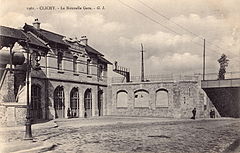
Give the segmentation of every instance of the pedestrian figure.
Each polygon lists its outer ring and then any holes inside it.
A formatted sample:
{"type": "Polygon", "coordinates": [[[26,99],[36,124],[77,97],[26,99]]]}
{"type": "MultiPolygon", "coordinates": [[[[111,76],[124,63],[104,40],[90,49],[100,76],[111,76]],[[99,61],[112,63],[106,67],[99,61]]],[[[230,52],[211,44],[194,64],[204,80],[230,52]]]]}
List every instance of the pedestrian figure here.
{"type": "Polygon", "coordinates": [[[85,118],[87,118],[87,112],[85,110],[84,117],[85,118]]]}
{"type": "Polygon", "coordinates": [[[212,118],[215,118],[215,110],[212,110],[212,118]]]}
{"type": "Polygon", "coordinates": [[[70,108],[68,108],[67,113],[68,118],[70,118],[71,114],[70,108]]]}
{"type": "Polygon", "coordinates": [[[191,119],[195,119],[196,113],[196,109],[195,107],[192,111],[193,117],[192,115],[191,119]]]}
{"type": "Polygon", "coordinates": [[[213,118],[213,110],[211,108],[210,113],[210,118],[213,118]]]}
{"type": "Polygon", "coordinates": [[[211,108],[210,114],[210,118],[215,118],[215,110],[214,109],[212,110],[211,108]]]}

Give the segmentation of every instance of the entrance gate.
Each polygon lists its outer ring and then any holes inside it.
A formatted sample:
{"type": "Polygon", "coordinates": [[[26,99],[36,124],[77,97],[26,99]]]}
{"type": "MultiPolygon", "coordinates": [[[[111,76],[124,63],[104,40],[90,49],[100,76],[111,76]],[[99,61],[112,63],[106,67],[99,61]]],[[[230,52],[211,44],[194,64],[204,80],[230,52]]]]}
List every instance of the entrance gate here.
{"type": "Polygon", "coordinates": [[[91,89],[87,89],[85,92],[84,97],[84,108],[85,112],[84,113],[84,117],[91,117],[92,115],[92,96],[91,89]]]}
{"type": "Polygon", "coordinates": [[[99,114],[97,115],[102,116],[103,116],[103,92],[104,91],[100,90],[98,92],[98,112],[99,114]]]}
{"type": "Polygon", "coordinates": [[[31,116],[34,121],[39,120],[37,119],[42,119],[42,115],[41,100],[41,87],[37,85],[32,85],[31,90],[31,101],[30,105],[31,111],[31,116]]]}
{"type": "Polygon", "coordinates": [[[77,88],[73,88],[70,94],[70,102],[71,116],[74,117],[79,117],[79,95],[78,90],[77,88]]]}
{"type": "Polygon", "coordinates": [[[65,109],[64,100],[64,91],[63,87],[58,86],[55,90],[54,93],[54,104],[55,114],[55,118],[64,118],[65,114],[64,116],[65,109]]]}

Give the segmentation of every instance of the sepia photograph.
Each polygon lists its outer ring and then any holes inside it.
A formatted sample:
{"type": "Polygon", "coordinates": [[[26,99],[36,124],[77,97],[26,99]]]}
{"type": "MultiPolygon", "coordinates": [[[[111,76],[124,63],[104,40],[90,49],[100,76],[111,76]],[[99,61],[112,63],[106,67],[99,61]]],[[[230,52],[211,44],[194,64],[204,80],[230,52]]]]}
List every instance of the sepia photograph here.
{"type": "Polygon", "coordinates": [[[0,0],[0,153],[240,153],[240,0],[30,0],[0,0]]]}

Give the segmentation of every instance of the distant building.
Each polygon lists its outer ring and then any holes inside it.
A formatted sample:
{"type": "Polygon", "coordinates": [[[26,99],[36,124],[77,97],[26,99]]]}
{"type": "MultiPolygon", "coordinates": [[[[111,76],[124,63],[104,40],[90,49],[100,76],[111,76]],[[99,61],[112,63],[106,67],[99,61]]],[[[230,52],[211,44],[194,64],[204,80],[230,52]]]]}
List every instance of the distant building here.
{"type": "MultiPolygon", "coordinates": [[[[40,28],[40,23],[36,19],[32,25],[25,24],[22,30],[1,26],[0,29],[0,34],[1,52],[9,52],[11,47],[14,54],[17,55],[22,53],[26,59],[26,51],[29,47],[31,54],[31,66],[32,64],[30,79],[30,93],[31,116],[34,121],[61,118],[74,117],[82,117],[101,116],[106,114],[107,108],[107,65],[112,63],[105,59],[103,54],[88,45],[88,40],[85,35],[79,39],[75,38],[68,38],[62,35],[45,30],[40,28]]],[[[10,62],[1,63],[0,102],[1,122],[13,125],[20,124],[24,122],[26,114],[26,60],[23,64],[12,66],[14,73],[11,73],[10,62]]]]}

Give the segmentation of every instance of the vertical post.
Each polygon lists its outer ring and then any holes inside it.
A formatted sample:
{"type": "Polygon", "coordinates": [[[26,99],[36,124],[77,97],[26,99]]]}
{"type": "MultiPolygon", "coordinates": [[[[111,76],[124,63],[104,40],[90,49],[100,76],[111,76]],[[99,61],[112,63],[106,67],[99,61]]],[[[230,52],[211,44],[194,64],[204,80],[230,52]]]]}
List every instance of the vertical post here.
{"type": "Polygon", "coordinates": [[[130,82],[130,73],[128,72],[126,72],[126,82],[130,82]]]}
{"type": "Polygon", "coordinates": [[[143,50],[143,46],[141,42],[141,82],[144,82],[144,63],[143,50]]]}
{"type": "Polygon", "coordinates": [[[13,43],[10,47],[10,73],[13,73],[13,67],[12,69],[13,61],[13,54],[12,50],[14,45],[13,43]]]}
{"type": "Polygon", "coordinates": [[[203,53],[203,80],[205,80],[205,38],[204,40],[203,53]]]}
{"type": "MultiPolygon", "coordinates": [[[[48,97],[48,81],[46,78],[45,83],[45,94],[46,92],[45,96],[45,100],[48,104],[49,101],[48,100],[49,95],[48,97]]],[[[47,78],[48,76],[48,59],[47,54],[49,53],[46,53],[45,58],[45,72],[47,78]]],[[[48,117],[47,114],[48,116],[47,110],[48,112],[47,105],[45,105],[45,116],[46,120],[48,117]]]]}
{"type": "Polygon", "coordinates": [[[31,140],[33,139],[32,137],[31,122],[30,106],[29,92],[29,88],[30,82],[29,80],[31,68],[30,61],[30,51],[28,42],[26,42],[27,48],[27,65],[26,80],[27,86],[26,84],[27,88],[27,110],[26,121],[25,125],[26,127],[25,138],[23,139],[27,140],[31,140]]]}

